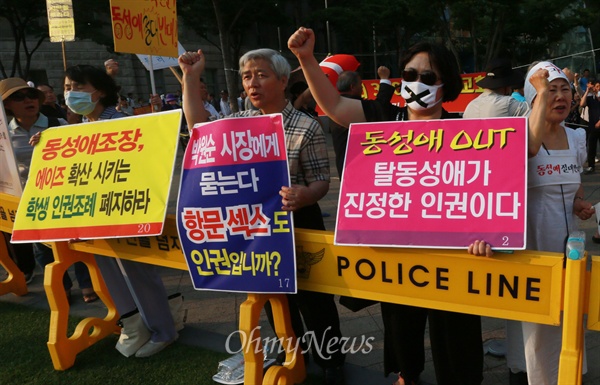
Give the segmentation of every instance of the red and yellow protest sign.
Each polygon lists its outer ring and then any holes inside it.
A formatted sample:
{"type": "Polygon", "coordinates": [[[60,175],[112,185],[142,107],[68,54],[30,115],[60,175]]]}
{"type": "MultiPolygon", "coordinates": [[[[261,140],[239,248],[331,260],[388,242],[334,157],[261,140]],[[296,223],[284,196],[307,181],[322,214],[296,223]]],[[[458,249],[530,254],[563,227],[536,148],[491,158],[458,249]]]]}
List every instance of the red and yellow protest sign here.
{"type": "Polygon", "coordinates": [[[51,241],[157,235],[161,234],[166,213],[177,148],[181,118],[181,109],[156,114],[52,128],[45,131],[34,151],[28,180],[20,202],[13,230],[12,242],[51,241]]]}
{"type": "Polygon", "coordinates": [[[111,0],[111,16],[115,51],[119,52],[174,57],[178,57],[178,38],[176,4],[176,0],[111,0]]]}

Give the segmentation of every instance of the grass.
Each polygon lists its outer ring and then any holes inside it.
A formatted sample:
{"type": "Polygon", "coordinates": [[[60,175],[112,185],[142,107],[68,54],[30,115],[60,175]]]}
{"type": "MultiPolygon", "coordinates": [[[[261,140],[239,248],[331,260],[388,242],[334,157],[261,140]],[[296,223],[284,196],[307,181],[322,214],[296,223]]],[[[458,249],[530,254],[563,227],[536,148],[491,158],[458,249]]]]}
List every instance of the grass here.
{"type": "MultiPolygon", "coordinates": [[[[101,385],[119,385],[156,384],[175,385],[190,384],[199,385],[208,384],[213,385],[212,376],[216,371],[219,362],[230,355],[179,343],[175,343],[156,356],[144,359],[127,358],[118,353],[114,347],[117,340],[116,335],[104,339],[79,354],[74,366],[64,371],[56,371],[53,367],[46,343],[48,339],[49,312],[20,305],[0,302],[0,384],[5,385],[101,385]]],[[[310,375],[304,385],[315,384],[321,382],[315,376],[310,375]]],[[[73,330],[80,319],[70,318],[69,330],[73,330]]]]}

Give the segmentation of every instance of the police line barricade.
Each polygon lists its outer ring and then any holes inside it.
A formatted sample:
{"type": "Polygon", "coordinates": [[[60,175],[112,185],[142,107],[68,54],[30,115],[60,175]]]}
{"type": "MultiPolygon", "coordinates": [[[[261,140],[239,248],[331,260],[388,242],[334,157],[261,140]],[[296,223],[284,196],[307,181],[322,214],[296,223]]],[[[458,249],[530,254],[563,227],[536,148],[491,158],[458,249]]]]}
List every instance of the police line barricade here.
{"type": "Polygon", "coordinates": [[[587,322],[587,328],[591,330],[600,331],[600,256],[593,256],[591,263],[591,272],[588,272],[589,277],[587,287],[587,293],[586,297],[588,300],[588,305],[583,308],[587,310],[588,317],[587,322]]]}
{"type": "MultiPolygon", "coordinates": [[[[589,329],[600,330],[600,257],[592,257],[592,273],[586,273],[587,256],[579,261],[568,260],[565,271],[561,254],[518,251],[513,254],[496,253],[493,258],[474,257],[461,250],[353,247],[333,245],[333,232],[296,229],[298,287],[302,289],[472,314],[555,325],[561,324],[560,315],[563,308],[563,343],[559,371],[559,383],[580,383],[583,348],[582,321],[587,309],[589,329]]],[[[51,311],[51,319],[48,346],[55,370],[65,370],[73,365],[77,354],[101,339],[117,331],[118,315],[94,261],[92,254],[123,258],[187,271],[187,265],[181,253],[174,217],[168,215],[162,236],[150,237],[93,240],[75,243],[57,242],[52,244],[56,262],[46,266],[44,283],[51,311]],[[62,283],[62,277],[67,268],[76,261],[82,261],[89,267],[94,289],[108,308],[105,318],[88,318],[81,321],[72,336],[66,336],[69,307],[62,283]]],[[[240,329],[249,333],[258,326],[258,317],[267,299],[273,303],[277,336],[281,338],[293,336],[285,295],[250,294],[240,309],[240,329]]],[[[305,377],[304,364],[289,352],[286,366],[270,368],[263,380],[262,357],[252,349],[245,349],[246,383],[272,384],[284,376],[289,383],[302,381],[305,377]]],[[[1,193],[2,212],[16,210],[17,202],[7,201],[1,193]]],[[[8,280],[0,283],[0,290],[4,290],[18,275],[15,265],[8,280]]],[[[2,229],[9,232],[12,228],[10,220],[2,220],[2,229]]],[[[7,254],[1,253],[0,258],[4,267],[7,254]]],[[[7,290],[19,295],[18,291],[7,290]]]]}
{"type": "MultiPolygon", "coordinates": [[[[0,265],[7,271],[7,276],[5,280],[0,282],[0,295],[11,293],[20,296],[24,295],[28,293],[27,287],[24,275],[18,268],[14,261],[9,257],[8,245],[3,234],[0,240],[0,265]]],[[[19,202],[19,198],[11,195],[0,193],[0,231],[8,233],[12,233],[12,229],[16,211],[19,202]]]]}

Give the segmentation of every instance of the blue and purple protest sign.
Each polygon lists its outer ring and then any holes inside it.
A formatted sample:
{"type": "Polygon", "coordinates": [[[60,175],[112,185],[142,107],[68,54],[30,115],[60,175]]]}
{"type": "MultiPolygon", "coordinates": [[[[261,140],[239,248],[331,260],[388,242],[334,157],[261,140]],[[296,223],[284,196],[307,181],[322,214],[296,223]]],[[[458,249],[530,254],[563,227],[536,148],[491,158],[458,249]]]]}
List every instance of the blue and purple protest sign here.
{"type": "Polygon", "coordinates": [[[294,233],[291,213],[281,210],[282,204],[279,194],[281,187],[290,185],[284,133],[281,114],[242,118],[224,119],[195,126],[184,157],[177,211],[177,220],[179,236],[195,290],[206,290],[269,293],[296,293],[294,233]]]}

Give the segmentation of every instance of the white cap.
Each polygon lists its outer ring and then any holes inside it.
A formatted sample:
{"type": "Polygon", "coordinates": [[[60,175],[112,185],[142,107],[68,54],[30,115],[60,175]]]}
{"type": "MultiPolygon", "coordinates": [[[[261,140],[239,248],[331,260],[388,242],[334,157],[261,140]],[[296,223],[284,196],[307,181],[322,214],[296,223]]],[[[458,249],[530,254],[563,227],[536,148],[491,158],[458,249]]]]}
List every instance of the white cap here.
{"type": "Polygon", "coordinates": [[[540,69],[544,69],[548,70],[549,74],[548,81],[551,82],[557,78],[561,78],[565,80],[570,84],[568,79],[562,70],[550,62],[544,61],[545,62],[540,62],[530,69],[526,76],[524,88],[524,95],[528,104],[531,109],[532,103],[537,94],[535,87],[530,83],[530,79],[532,75],[540,69]]]}

